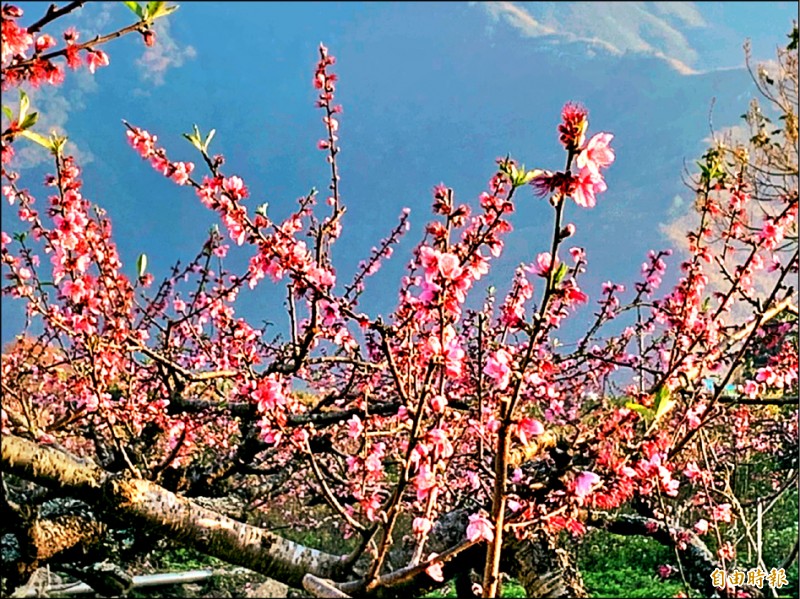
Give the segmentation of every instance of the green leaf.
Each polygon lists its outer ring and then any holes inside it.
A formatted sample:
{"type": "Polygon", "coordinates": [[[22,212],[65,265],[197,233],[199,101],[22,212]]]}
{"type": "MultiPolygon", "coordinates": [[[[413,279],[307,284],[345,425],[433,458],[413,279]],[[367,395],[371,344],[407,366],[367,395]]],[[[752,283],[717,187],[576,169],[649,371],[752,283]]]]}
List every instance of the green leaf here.
{"type": "Polygon", "coordinates": [[[195,148],[202,152],[207,152],[209,145],[215,134],[215,130],[213,129],[207,134],[205,141],[202,141],[202,136],[197,125],[193,125],[194,132],[190,134],[183,133],[183,137],[190,141],[195,148]]]}
{"type": "Polygon", "coordinates": [[[28,95],[24,91],[20,90],[20,107],[18,119],[18,122],[23,122],[27,114],[27,112],[30,106],[30,101],[28,95]]]}
{"type": "Polygon", "coordinates": [[[146,19],[151,21],[168,15],[178,9],[178,5],[168,6],[167,7],[166,2],[161,1],[159,2],[149,2],[146,11],[146,19]]]}
{"type": "Polygon", "coordinates": [[[21,129],[27,129],[33,126],[37,122],[38,118],[38,112],[35,112],[28,115],[25,119],[20,125],[21,129]]]}
{"type": "Polygon", "coordinates": [[[528,184],[534,179],[540,176],[544,171],[540,169],[533,169],[526,172],[522,180],[522,184],[528,184]]]}
{"type": "Polygon", "coordinates": [[[207,151],[208,147],[216,132],[213,128],[209,133],[205,140],[203,148],[207,151]]]}
{"type": "Polygon", "coordinates": [[[200,149],[200,145],[198,140],[196,139],[194,135],[183,133],[182,136],[189,141],[192,145],[198,149],[200,149]]]}
{"type": "Polygon", "coordinates": [[[182,134],[197,150],[201,151],[203,150],[200,133],[197,125],[193,125],[194,132],[191,134],[182,134]]]}
{"type": "Polygon", "coordinates": [[[653,418],[653,414],[652,410],[643,405],[633,402],[627,402],[625,405],[627,408],[635,411],[641,414],[645,419],[649,421],[653,418]]]}
{"type": "Polygon", "coordinates": [[[9,120],[13,120],[13,113],[10,107],[4,106],[3,105],[2,110],[3,112],[9,120]]]}
{"type": "Polygon", "coordinates": [[[504,160],[499,163],[499,170],[505,174],[511,174],[511,169],[510,156],[511,155],[507,154],[504,160]]]}
{"type": "Polygon", "coordinates": [[[123,4],[129,8],[135,15],[141,19],[144,19],[145,17],[143,10],[139,3],[134,1],[124,1],[123,4]]]}
{"type": "Polygon", "coordinates": [[[137,269],[138,277],[140,278],[144,276],[147,266],[147,255],[143,253],[138,256],[137,262],[137,269]]]}
{"type": "Polygon", "coordinates": [[[655,391],[655,400],[656,406],[655,411],[654,422],[658,421],[674,407],[676,401],[671,398],[671,393],[669,389],[666,385],[662,385],[655,391]]]}
{"type": "Polygon", "coordinates": [[[40,145],[51,151],[54,151],[54,146],[53,141],[48,139],[41,135],[35,132],[28,130],[22,130],[21,135],[40,145]]]}
{"type": "Polygon", "coordinates": [[[146,11],[149,16],[151,16],[157,13],[166,2],[160,1],[152,1],[147,3],[146,11]]]}
{"type": "Polygon", "coordinates": [[[60,136],[53,134],[51,136],[52,150],[55,154],[60,155],[68,139],[66,136],[60,136]]]}
{"type": "Polygon", "coordinates": [[[568,266],[564,263],[560,263],[559,267],[554,276],[554,283],[559,284],[565,277],[568,271],[568,266]]]}

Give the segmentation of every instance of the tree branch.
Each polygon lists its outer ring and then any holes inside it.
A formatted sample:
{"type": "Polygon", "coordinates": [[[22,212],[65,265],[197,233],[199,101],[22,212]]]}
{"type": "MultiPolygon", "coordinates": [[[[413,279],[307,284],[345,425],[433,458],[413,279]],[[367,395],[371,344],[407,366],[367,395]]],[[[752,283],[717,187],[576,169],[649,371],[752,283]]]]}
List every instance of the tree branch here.
{"type": "Polygon", "coordinates": [[[69,455],[16,436],[4,436],[2,447],[2,465],[4,471],[80,498],[104,509],[113,517],[130,525],[154,529],[173,540],[234,564],[246,567],[297,588],[307,573],[324,578],[341,578],[345,569],[343,557],[325,553],[293,542],[259,528],[242,523],[200,506],[176,495],[149,481],[127,476],[115,476],[96,467],[83,465],[69,455]]]}
{"type": "MultiPolygon", "coordinates": [[[[604,529],[614,534],[628,536],[648,536],[666,546],[676,547],[683,560],[684,570],[689,584],[708,598],[717,598],[726,596],[712,584],[712,572],[717,569],[724,569],[699,536],[690,530],[672,526],[668,527],[662,521],[637,515],[627,514],[610,517],[604,514],[592,513],[587,520],[587,524],[604,529]]],[[[760,589],[749,587],[740,587],[746,589],[750,597],[758,598],[765,597],[760,589]]]]}

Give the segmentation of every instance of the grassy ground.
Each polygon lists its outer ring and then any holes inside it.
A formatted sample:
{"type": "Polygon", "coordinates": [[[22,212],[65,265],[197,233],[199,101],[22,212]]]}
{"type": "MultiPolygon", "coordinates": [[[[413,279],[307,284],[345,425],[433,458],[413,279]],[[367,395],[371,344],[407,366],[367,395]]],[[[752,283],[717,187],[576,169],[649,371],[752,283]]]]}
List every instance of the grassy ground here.
{"type": "MultiPolygon", "coordinates": [[[[600,531],[591,531],[576,548],[578,563],[586,588],[592,598],[669,598],[685,592],[689,597],[700,597],[697,593],[684,587],[679,574],[664,580],[657,575],[658,565],[675,563],[674,551],[650,539],[638,537],[619,537],[600,531]]],[[[167,587],[134,591],[131,596],[141,599],[157,599],[169,597],[240,597],[251,596],[266,579],[254,573],[215,577],[212,581],[179,587],[167,587]]],[[[147,573],[211,568],[231,571],[230,565],[187,549],[172,547],[155,552],[141,568],[136,568],[136,573],[147,573]]],[[[796,535],[796,524],[768,531],[765,541],[765,558],[777,563],[775,556],[786,556],[796,535]]],[[[793,564],[787,573],[790,584],[781,590],[780,597],[798,599],[797,580],[797,565],[793,564]]],[[[502,596],[510,598],[525,597],[525,591],[516,581],[506,580],[503,586],[502,596]]],[[[451,582],[440,589],[425,596],[436,599],[457,596],[451,582]]],[[[321,546],[321,538],[309,538],[310,532],[302,540],[312,545],[321,546]]]]}

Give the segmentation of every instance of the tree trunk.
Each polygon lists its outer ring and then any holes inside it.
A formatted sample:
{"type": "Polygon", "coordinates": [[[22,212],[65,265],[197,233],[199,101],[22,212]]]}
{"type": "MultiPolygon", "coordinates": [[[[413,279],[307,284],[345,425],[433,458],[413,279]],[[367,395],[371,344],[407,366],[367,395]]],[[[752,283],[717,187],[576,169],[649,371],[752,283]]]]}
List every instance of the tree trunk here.
{"type": "Polygon", "coordinates": [[[556,545],[555,538],[539,530],[534,538],[521,540],[509,538],[504,547],[506,554],[504,559],[505,569],[510,575],[517,579],[524,588],[528,597],[552,599],[583,598],[588,596],[573,556],[567,550],[556,545]]]}
{"type": "Polygon", "coordinates": [[[110,475],[95,466],[85,465],[65,453],[16,436],[5,436],[2,445],[3,470],[66,493],[98,506],[125,523],[158,529],[171,539],[234,564],[246,567],[297,588],[301,587],[304,575],[310,573],[321,578],[339,578],[343,574],[344,559],[303,546],[256,527],[245,524],[204,508],[176,495],[149,481],[110,475]]]}

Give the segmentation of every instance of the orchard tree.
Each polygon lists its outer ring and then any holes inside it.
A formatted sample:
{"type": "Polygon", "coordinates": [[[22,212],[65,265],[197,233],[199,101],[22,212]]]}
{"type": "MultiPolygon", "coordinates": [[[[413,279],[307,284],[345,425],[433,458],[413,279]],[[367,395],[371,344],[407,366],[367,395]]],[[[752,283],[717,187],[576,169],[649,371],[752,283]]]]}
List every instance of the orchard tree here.
{"type": "Polygon", "coordinates": [[[108,558],[124,563],[162,537],[324,597],[420,595],[455,579],[459,595],[500,596],[502,572],[517,578],[532,597],[586,597],[572,549],[589,527],[653,538],[673,549],[685,589],[710,597],[763,595],[763,587],[711,576],[760,565],[765,572],[790,565],[762,563],[760,520],[778,497],[797,488],[797,280],[798,146],[796,41],[753,75],[768,106],[752,105],[746,116],[750,139],[720,139],[706,152],[688,183],[696,197],[696,217],[673,287],[662,288],[670,250],[654,250],[646,257],[637,281],[603,284],[592,320],[575,345],[558,344],[554,335],[588,297],[580,285],[589,262],[583,249],[573,245],[572,215],[603,201],[604,171],[614,166],[613,134],[590,129],[587,108],[570,102],[562,111],[557,138],[565,151],[562,167],[529,170],[510,157],[499,158],[478,201],[462,203],[444,183],[432,188],[432,215],[398,285],[396,309],[388,315],[368,314],[359,304],[364,287],[410,228],[408,210],[347,281],[338,278],[332,255],[347,219],[338,166],[341,106],[336,103],[335,59],[321,44],[313,80],[323,124],[318,150],[331,168],[326,193],[302,196],[291,216],[279,222],[250,200],[247,185],[211,148],[214,131],[187,134],[195,161],[171,157],[142,123],[126,123],[124,132],[136,154],[181,188],[175,192],[216,212],[220,221],[190,264],[176,265],[162,282],[153,279],[141,254],[134,279],[125,276],[106,213],[84,196],[80,167],[61,137],[40,132],[23,86],[59,85],[69,69],[106,67],[105,42],[137,32],[148,46],[157,43],[151,23],[175,10],[163,2],[125,3],[136,15],[131,26],[81,43],[78,30],[56,33],[58,19],[86,3],[72,2],[25,26],[19,7],[2,6],[2,85],[6,101],[19,88],[19,105],[6,108],[2,137],[2,195],[19,217],[18,231],[2,232],[3,296],[25,303],[26,327],[2,355],[2,526],[6,593],[21,584],[42,564],[73,574],[104,594],[119,594],[131,585],[129,573],[95,566],[108,558]],[[552,208],[552,235],[508,280],[476,298],[476,283],[488,275],[512,230],[516,202],[537,196],[552,208]],[[244,287],[285,294],[289,326],[277,336],[237,312],[237,297],[244,287]],[[54,163],[38,202],[13,162],[16,146],[36,143],[50,150],[54,163]],[[288,525],[326,531],[334,541],[327,548],[302,545],[262,527],[262,516],[292,504],[303,510],[284,513],[288,525]],[[250,259],[242,272],[229,268],[227,253],[239,251],[250,259]],[[736,484],[744,463],[753,465],[746,485],[736,484]]]}

